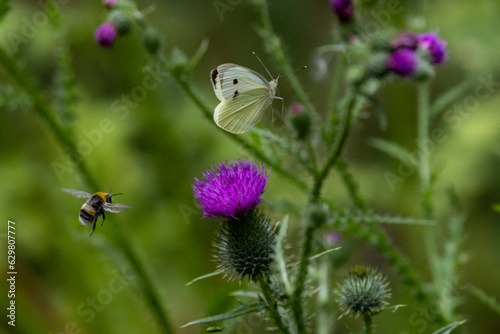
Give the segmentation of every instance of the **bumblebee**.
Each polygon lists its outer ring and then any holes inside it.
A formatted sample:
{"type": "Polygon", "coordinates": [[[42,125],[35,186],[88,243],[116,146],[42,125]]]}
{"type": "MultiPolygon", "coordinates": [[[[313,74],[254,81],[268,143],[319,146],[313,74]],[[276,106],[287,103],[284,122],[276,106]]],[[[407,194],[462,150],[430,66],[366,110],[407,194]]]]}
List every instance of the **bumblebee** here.
{"type": "Polygon", "coordinates": [[[120,195],[123,193],[112,194],[101,192],[96,192],[94,195],[86,192],[72,189],[63,188],[62,190],[78,198],[84,198],[88,200],[82,205],[79,214],[79,220],[83,226],[88,226],[93,224],[93,229],[90,237],[94,232],[98,218],[102,215],[103,217],[101,226],[103,225],[105,218],[105,211],[116,213],[132,208],[129,205],[117,203],[112,203],[113,196],[120,195]]]}

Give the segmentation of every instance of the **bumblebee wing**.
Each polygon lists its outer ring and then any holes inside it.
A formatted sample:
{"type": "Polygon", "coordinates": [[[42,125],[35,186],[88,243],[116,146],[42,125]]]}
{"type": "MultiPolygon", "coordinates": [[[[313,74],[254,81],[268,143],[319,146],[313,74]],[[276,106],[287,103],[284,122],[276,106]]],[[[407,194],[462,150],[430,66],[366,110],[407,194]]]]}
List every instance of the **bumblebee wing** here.
{"type": "Polygon", "coordinates": [[[114,213],[118,213],[125,210],[132,208],[132,206],[124,204],[118,203],[104,203],[103,206],[104,210],[110,212],[114,213]]]}
{"type": "Polygon", "coordinates": [[[87,199],[91,197],[93,195],[91,194],[86,192],[73,189],[63,188],[62,191],[66,192],[78,198],[82,198],[87,199]]]}
{"type": "Polygon", "coordinates": [[[215,108],[214,115],[214,120],[217,125],[228,132],[235,133],[243,133],[247,131],[258,123],[274,98],[270,89],[266,87],[260,87],[245,91],[239,94],[235,94],[232,98],[223,101],[215,108]]]}

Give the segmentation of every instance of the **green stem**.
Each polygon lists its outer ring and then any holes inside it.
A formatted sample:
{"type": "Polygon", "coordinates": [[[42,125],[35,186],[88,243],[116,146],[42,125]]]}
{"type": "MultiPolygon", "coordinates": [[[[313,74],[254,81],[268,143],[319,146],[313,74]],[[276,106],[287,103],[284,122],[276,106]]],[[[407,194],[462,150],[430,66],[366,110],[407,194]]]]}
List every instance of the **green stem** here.
{"type": "Polygon", "coordinates": [[[142,291],[145,295],[146,299],[150,304],[150,306],[156,317],[159,323],[163,333],[169,334],[173,334],[174,332],[172,325],[167,314],[166,310],[161,302],[161,298],[158,294],[150,278],[143,265],[133,250],[130,242],[119,228],[113,233],[117,248],[123,252],[131,265],[140,279],[140,283],[142,288],[142,291]]]}
{"type": "Polygon", "coordinates": [[[424,216],[424,218],[428,219],[432,218],[431,191],[430,162],[430,155],[429,146],[430,142],[429,129],[430,112],[429,89],[428,83],[421,83],[418,87],[418,147],[420,151],[419,168],[420,186],[421,200],[424,216]]]}
{"type": "MultiPolygon", "coordinates": [[[[430,131],[430,108],[429,87],[429,83],[421,83],[418,87],[418,139],[417,139],[419,151],[421,152],[419,162],[420,192],[423,215],[425,219],[432,219],[433,215],[432,198],[432,188],[430,172],[430,154],[429,147],[431,146],[430,131]]],[[[436,226],[426,226],[424,229],[424,237],[427,250],[427,255],[433,277],[434,289],[438,294],[441,290],[444,280],[442,273],[441,258],[437,247],[436,230],[436,226]]]]}
{"type": "MultiPolygon", "coordinates": [[[[306,327],[304,318],[304,314],[302,302],[302,296],[308,272],[309,259],[311,255],[313,238],[317,225],[312,217],[307,217],[305,233],[303,239],[301,255],[297,276],[294,293],[291,299],[292,308],[297,328],[299,333],[306,333],[306,327]]],[[[338,141],[335,146],[335,150],[331,153],[320,172],[316,175],[309,199],[309,206],[316,204],[320,197],[321,189],[324,182],[330,170],[335,164],[340,157],[346,142],[351,125],[352,110],[355,104],[354,96],[348,106],[344,123],[338,141]]]]}
{"type": "Polygon", "coordinates": [[[253,1],[258,11],[260,16],[262,28],[261,34],[269,53],[274,59],[287,76],[289,84],[296,96],[299,102],[304,105],[306,111],[310,113],[313,120],[316,125],[321,125],[321,121],[313,105],[301,85],[294,72],[295,69],[291,66],[289,59],[285,52],[279,37],[275,34],[270,17],[268,7],[267,0],[255,0],[253,1]]]}
{"type": "Polygon", "coordinates": [[[363,318],[365,326],[364,330],[364,334],[372,334],[373,332],[372,320],[372,316],[371,315],[367,313],[363,313],[363,318]]]}
{"type": "MultiPolygon", "coordinates": [[[[76,147],[70,137],[56,118],[50,104],[45,98],[32,78],[22,69],[15,62],[1,47],[0,50],[0,61],[13,78],[32,100],[34,109],[46,122],[51,130],[55,135],[62,147],[68,148],[72,152],[77,152],[76,147]]],[[[117,229],[116,234],[120,237],[116,240],[116,245],[124,254],[136,272],[139,277],[145,292],[147,301],[151,304],[152,309],[156,312],[158,320],[164,332],[168,334],[173,333],[173,331],[166,313],[162,308],[159,296],[157,295],[149,278],[133,250],[128,240],[117,229]]],[[[85,180],[88,186],[93,189],[100,189],[97,183],[88,170],[84,162],[78,154],[72,154],[77,163],[77,167],[85,180]]]]}
{"type": "Polygon", "coordinates": [[[335,150],[331,153],[322,169],[320,171],[317,176],[311,193],[311,197],[310,201],[316,201],[319,197],[322,186],[324,181],[328,175],[329,172],[341,156],[349,133],[351,129],[352,117],[352,112],[355,105],[355,99],[356,98],[352,97],[348,105],[346,110],[345,119],[338,141],[335,146],[335,150]]]}
{"type": "Polygon", "coordinates": [[[65,149],[69,150],[75,164],[80,171],[90,188],[97,189],[97,185],[87,167],[85,163],[77,152],[76,146],[72,139],[63,128],[59,121],[55,118],[55,113],[52,109],[50,104],[42,94],[38,88],[38,86],[28,73],[19,67],[14,59],[2,48],[0,48],[0,62],[7,71],[32,100],[34,110],[38,113],[41,118],[45,120],[50,129],[55,135],[61,146],[65,149]]]}
{"type": "Polygon", "coordinates": [[[267,309],[269,312],[271,318],[274,322],[279,332],[284,334],[289,333],[289,328],[284,324],[280,312],[279,314],[278,306],[277,302],[269,285],[269,277],[258,276],[258,280],[267,305],[267,309]]]}

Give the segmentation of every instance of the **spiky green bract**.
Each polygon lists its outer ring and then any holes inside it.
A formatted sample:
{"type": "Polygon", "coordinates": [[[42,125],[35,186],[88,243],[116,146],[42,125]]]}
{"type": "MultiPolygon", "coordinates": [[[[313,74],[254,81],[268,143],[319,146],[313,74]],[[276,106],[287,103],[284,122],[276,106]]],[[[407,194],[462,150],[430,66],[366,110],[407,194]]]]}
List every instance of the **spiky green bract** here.
{"type": "Polygon", "coordinates": [[[337,292],[338,298],[338,302],[345,315],[349,314],[357,316],[362,315],[373,315],[381,311],[383,306],[387,304],[386,299],[390,297],[390,292],[386,278],[376,270],[369,267],[359,266],[350,271],[344,281],[339,287],[337,292]]]}
{"type": "Polygon", "coordinates": [[[251,210],[248,215],[240,214],[235,218],[229,217],[222,221],[218,226],[218,231],[215,242],[215,254],[220,269],[224,270],[225,274],[231,279],[242,280],[246,275],[251,280],[256,281],[259,275],[268,276],[271,272],[273,261],[274,246],[276,242],[276,230],[270,219],[265,215],[256,210],[251,210]]]}

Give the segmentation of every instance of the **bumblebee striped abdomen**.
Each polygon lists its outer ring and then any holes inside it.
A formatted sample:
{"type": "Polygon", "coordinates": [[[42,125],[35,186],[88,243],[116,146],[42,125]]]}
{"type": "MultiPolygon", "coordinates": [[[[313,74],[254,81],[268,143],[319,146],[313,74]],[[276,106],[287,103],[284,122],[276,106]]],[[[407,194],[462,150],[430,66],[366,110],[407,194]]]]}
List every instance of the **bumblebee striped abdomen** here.
{"type": "Polygon", "coordinates": [[[84,203],[80,210],[79,219],[82,224],[86,226],[93,224],[99,217],[99,216],[103,215],[103,203],[108,200],[105,193],[96,193],[90,197],[88,201],[84,203]]]}
{"type": "Polygon", "coordinates": [[[81,224],[87,226],[92,224],[96,218],[95,216],[96,210],[90,205],[86,202],[81,208],[79,214],[79,220],[81,224]]]}

